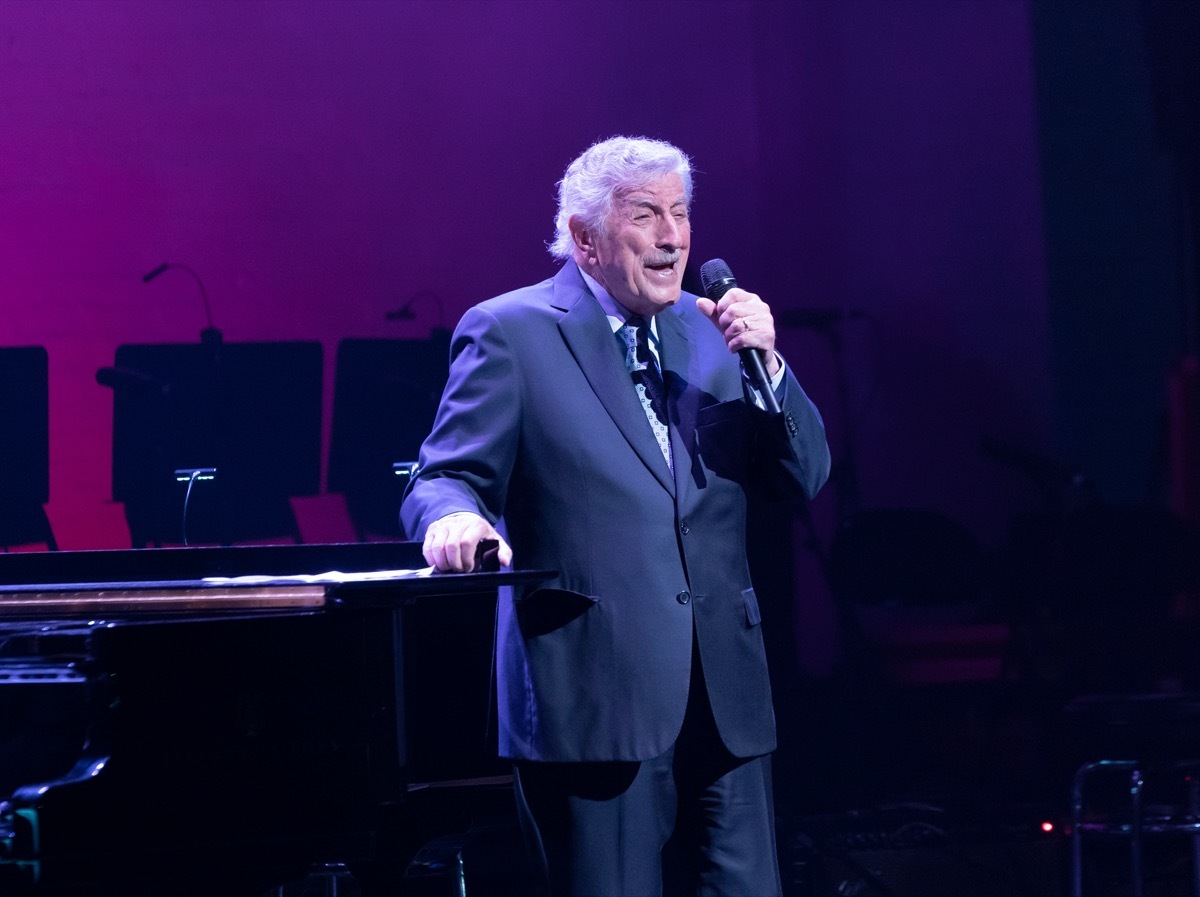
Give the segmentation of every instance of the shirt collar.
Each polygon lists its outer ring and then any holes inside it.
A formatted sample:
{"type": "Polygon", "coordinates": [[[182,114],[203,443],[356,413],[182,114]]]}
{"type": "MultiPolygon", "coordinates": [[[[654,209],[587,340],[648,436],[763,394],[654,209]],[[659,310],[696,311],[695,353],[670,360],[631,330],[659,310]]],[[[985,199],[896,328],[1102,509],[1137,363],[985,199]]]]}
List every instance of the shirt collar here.
{"type": "MultiPolygon", "coordinates": [[[[580,267],[581,273],[587,286],[600,305],[606,316],[614,333],[630,318],[637,317],[624,308],[602,285],[580,267]]],[[[652,338],[652,343],[658,341],[656,316],[651,316],[648,321],[652,338]]]]}

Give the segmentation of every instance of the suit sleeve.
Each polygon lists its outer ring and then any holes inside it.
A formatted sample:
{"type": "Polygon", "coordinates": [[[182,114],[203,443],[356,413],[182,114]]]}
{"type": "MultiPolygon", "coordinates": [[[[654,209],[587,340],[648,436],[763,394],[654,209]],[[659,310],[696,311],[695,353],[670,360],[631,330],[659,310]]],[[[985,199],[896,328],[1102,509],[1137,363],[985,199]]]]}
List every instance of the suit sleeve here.
{"type": "Polygon", "coordinates": [[[418,470],[401,505],[401,522],[410,539],[421,539],[429,523],[458,510],[477,513],[495,524],[503,512],[519,434],[520,398],[515,360],[497,318],[478,306],[465,313],[452,338],[449,376],[431,432],[421,448],[418,470]]]}
{"type": "Polygon", "coordinates": [[[831,466],[831,459],[823,421],[816,407],[806,394],[787,365],[783,381],[776,393],[782,412],[774,416],[758,409],[760,420],[760,435],[761,469],[779,471],[780,475],[775,478],[774,486],[786,488],[790,484],[792,492],[797,485],[805,497],[812,499],[829,477],[831,466]]]}

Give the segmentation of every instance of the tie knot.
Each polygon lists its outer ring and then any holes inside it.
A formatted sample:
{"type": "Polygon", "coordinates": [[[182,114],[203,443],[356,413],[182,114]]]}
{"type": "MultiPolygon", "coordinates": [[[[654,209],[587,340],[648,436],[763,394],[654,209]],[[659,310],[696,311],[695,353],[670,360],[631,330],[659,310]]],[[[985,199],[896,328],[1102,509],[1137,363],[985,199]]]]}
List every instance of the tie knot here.
{"type": "Polygon", "coordinates": [[[630,372],[644,370],[652,363],[652,356],[649,346],[649,327],[647,321],[642,316],[634,316],[626,320],[620,331],[626,350],[626,367],[630,372]]]}

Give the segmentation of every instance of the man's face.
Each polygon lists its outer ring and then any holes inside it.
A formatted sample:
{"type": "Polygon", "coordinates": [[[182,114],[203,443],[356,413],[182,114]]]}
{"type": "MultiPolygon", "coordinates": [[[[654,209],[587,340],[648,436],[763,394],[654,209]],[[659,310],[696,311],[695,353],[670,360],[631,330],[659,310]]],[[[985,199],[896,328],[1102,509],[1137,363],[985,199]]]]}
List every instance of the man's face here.
{"type": "Polygon", "coordinates": [[[690,243],[689,211],[680,175],[672,173],[648,184],[617,191],[603,234],[589,232],[586,269],[623,307],[636,314],[651,316],[678,301],[690,243]]]}

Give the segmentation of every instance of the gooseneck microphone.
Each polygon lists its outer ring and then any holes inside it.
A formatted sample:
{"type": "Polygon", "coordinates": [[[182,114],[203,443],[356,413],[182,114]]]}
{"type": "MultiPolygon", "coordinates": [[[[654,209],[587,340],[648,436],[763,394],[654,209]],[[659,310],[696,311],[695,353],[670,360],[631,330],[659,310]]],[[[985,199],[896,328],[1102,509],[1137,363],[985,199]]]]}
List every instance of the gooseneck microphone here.
{"type": "MultiPolygon", "coordinates": [[[[759,352],[751,348],[742,348],[738,353],[745,371],[750,380],[762,397],[766,410],[771,413],[779,413],[781,409],[768,378],[759,352]]],[[[705,296],[716,303],[730,290],[738,285],[729,267],[722,259],[713,259],[706,262],[701,266],[700,276],[705,296]]]]}
{"type": "Polygon", "coordinates": [[[142,278],[144,283],[149,283],[169,269],[178,269],[186,272],[193,278],[200,290],[206,321],[208,326],[201,331],[201,342],[207,344],[218,344],[222,342],[222,333],[214,326],[206,290],[203,283],[197,273],[189,266],[177,263],[164,262],[145,274],[142,278]]]}

